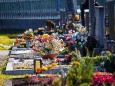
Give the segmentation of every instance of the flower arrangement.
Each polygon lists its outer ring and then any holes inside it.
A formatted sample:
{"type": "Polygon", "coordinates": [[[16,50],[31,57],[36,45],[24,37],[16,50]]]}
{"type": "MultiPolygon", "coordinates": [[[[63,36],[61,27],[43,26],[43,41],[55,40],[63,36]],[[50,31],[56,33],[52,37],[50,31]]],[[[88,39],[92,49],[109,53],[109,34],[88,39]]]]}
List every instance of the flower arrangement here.
{"type": "Polygon", "coordinates": [[[31,29],[27,30],[23,33],[25,34],[22,34],[22,38],[27,39],[25,40],[30,39],[28,40],[32,39],[33,34],[33,30],[31,29]]]}
{"type": "Polygon", "coordinates": [[[68,47],[70,44],[71,47],[75,49],[75,48],[80,49],[84,46],[87,41],[88,32],[84,29],[83,30],[79,29],[78,31],[70,30],[69,29],[68,34],[65,35],[65,38],[68,43],[68,47]]]}
{"type": "Polygon", "coordinates": [[[63,48],[65,45],[62,39],[60,39],[57,37],[51,35],[45,34],[41,35],[39,35],[36,39],[35,46],[32,48],[35,50],[39,52],[41,52],[39,53],[43,55],[52,54],[58,54],[61,48],[63,48]]]}
{"type": "Polygon", "coordinates": [[[106,71],[102,73],[102,72],[95,71],[97,72],[93,74],[92,79],[92,85],[90,86],[114,86],[115,84],[115,76],[112,74],[106,72],[106,71]]]}

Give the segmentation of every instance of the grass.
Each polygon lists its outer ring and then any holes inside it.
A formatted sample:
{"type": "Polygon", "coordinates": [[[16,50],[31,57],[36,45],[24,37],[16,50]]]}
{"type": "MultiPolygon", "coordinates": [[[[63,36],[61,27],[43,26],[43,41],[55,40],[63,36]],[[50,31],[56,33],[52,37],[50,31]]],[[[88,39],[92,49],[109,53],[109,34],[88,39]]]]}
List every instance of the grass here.
{"type": "Polygon", "coordinates": [[[7,46],[12,46],[12,45],[15,40],[15,39],[17,36],[18,35],[22,33],[23,33],[23,29],[22,31],[18,30],[14,29],[16,30],[13,29],[9,31],[10,30],[6,30],[2,29],[1,31],[0,29],[0,50],[8,50],[10,48],[8,47],[4,47],[7,46]],[[2,44],[2,45],[1,46],[1,44],[2,44]]]}
{"type": "Polygon", "coordinates": [[[11,39],[7,36],[0,36],[0,44],[7,45],[9,45],[13,43],[14,41],[15,40],[11,39]]]}
{"type": "Polygon", "coordinates": [[[12,45],[14,41],[14,39],[11,39],[6,35],[7,36],[3,35],[5,36],[0,36],[0,42],[1,46],[0,44],[0,50],[6,50],[10,48],[6,46],[12,46],[12,45]]]}

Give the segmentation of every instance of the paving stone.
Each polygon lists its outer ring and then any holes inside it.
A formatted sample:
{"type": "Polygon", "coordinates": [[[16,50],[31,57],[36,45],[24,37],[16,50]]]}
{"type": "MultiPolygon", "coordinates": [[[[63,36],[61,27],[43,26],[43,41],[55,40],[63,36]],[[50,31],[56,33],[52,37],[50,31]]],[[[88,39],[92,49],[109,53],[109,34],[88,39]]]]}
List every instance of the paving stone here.
{"type": "Polygon", "coordinates": [[[12,86],[12,80],[5,80],[4,82],[4,86],[12,86]]]}

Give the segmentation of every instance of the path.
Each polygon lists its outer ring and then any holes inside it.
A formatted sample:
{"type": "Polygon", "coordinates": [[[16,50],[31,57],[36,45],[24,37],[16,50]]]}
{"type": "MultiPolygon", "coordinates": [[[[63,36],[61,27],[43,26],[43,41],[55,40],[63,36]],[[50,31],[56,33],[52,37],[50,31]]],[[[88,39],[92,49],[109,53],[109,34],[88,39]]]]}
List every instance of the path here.
{"type": "Polygon", "coordinates": [[[0,58],[4,58],[5,57],[9,54],[9,50],[0,50],[0,58]]]}

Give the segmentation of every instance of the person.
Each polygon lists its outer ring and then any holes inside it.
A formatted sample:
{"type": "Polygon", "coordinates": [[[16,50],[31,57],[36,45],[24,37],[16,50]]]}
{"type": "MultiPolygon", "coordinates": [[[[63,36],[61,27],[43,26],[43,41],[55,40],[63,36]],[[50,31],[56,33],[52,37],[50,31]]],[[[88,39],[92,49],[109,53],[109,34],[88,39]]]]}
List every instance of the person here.
{"type": "Polygon", "coordinates": [[[47,20],[46,23],[46,31],[50,31],[50,30],[55,28],[55,24],[54,23],[52,20],[47,20]]]}
{"type": "Polygon", "coordinates": [[[47,20],[46,22],[45,29],[44,33],[51,34],[56,31],[55,30],[55,28],[54,30],[55,26],[55,23],[51,20],[47,20]]]}
{"type": "Polygon", "coordinates": [[[95,37],[91,36],[88,36],[86,46],[89,52],[89,53],[91,57],[93,55],[94,47],[95,49],[98,45],[98,41],[95,37]]]}

